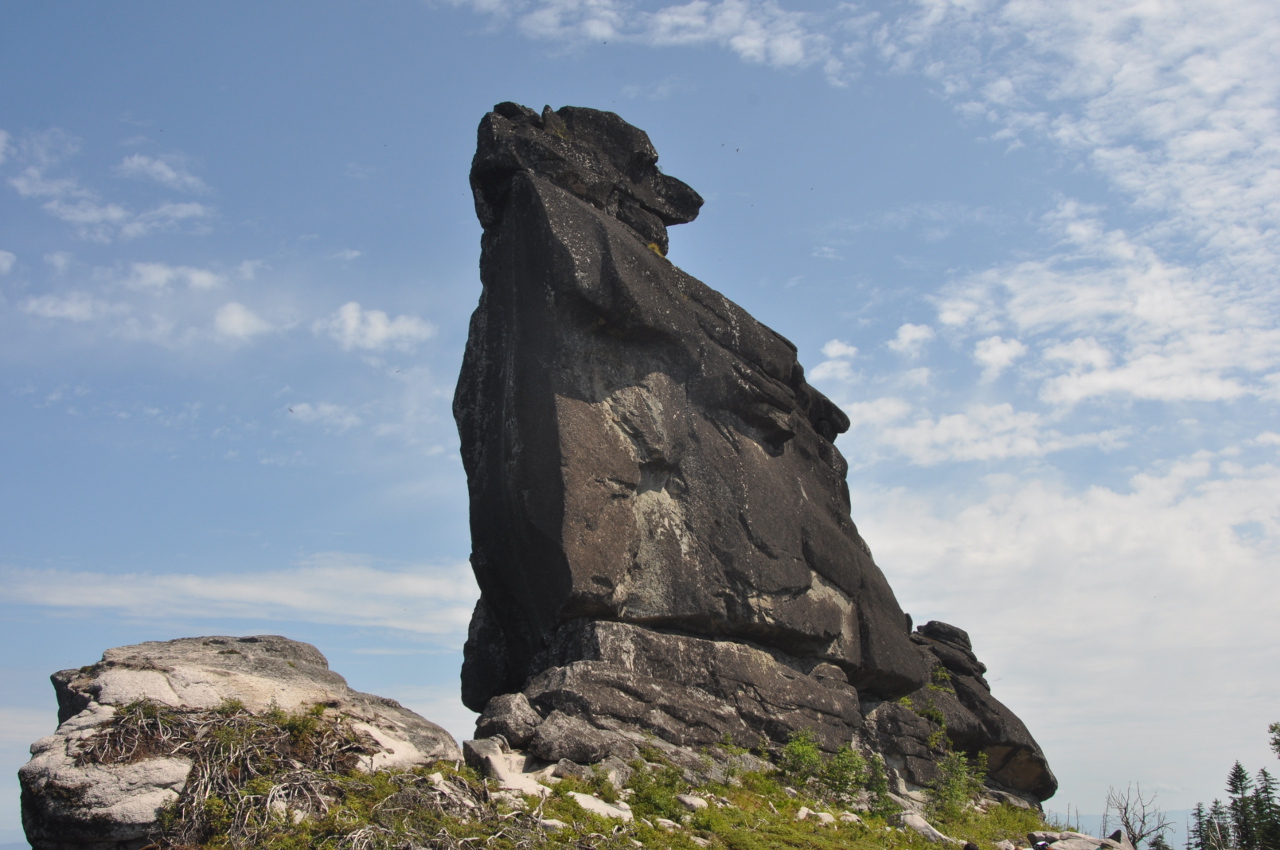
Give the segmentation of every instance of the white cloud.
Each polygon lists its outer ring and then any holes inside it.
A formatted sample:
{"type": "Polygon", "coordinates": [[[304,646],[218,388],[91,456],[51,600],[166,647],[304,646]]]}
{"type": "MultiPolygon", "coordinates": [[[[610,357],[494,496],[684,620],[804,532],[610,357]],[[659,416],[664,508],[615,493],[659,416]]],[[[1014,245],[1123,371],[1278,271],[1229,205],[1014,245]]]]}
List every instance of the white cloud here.
{"type": "Polygon", "coordinates": [[[925,344],[934,339],[936,335],[930,326],[907,323],[900,326],[894,339],[886,344],[892,351],[910,358],[918,357],[922,352],[925,344]]]}
{"type": "Polygon", "coordinates": [[[131,264],[130,273],[122,282],[126,286],[132,289],[155,291],[166,289],[170,284],[182,282],[192,289],[203,290],[218,288],[224,283],[222,276],[209,270],[186,266],[172,266],[161,263],[135,263],[131,264]]]}
{"type": "Polygon", "coordinates": [[[172,620],[178,611],[183,619],[226,618],[309,622],[393,629],[436,636],[450,643],[461,644],[478,591],[467,563],[386,569],[373,566],[369,557],[345,553],[322,553],[307,558],[295,567],[265,572],[206,574],[117,574],[0,568],[0,599],[13,603],[68,609],[97,609],[114,611],[135,621],[172,620]],[[77,593],[67,594],[66,587],[77,587],[77,593]]]}
{"type": "Polygon", "coordinates": [[[950,484],[937,499],[899,489],[853,488],[853,513],[904,606],[920,622],[936,618],[970,630],[977,655],[988,665],[994,695],[1009,705],[1038,737],[1057,775],[1078,799],[1122,778],[1193,793],[1237,758],[1264,757],[1266,728],[1280,699],[1276,677],[1258,674],[1280,666],[1280,623],[1274,615],[1276,557],[1280,554],[1280,467],[1267,463],[1223,474],[1212,456],[1196,455],[1144,472],[1117,487],[1091,486],[1077,492],[1051,481],[992,475],[974,498],[957,498],[950,484]]]}
{"type": "Polygon", "coordinates": [[[913,405],[900,398],[886,397],[871,401],[848,404],[842,408],[851,420],[851,427],[869,426],[880,427],[901,419],[911,412],[913,405]]]}
{"type": "Polygon", "coordinates": [[[1004,340],[999,336],[994,336],[979,341],[974,348],[974,360],[983,367],[982,379],[989,382],[994,380],[1006,369],[1027,352],[1027,347],[1017,339],[1004,340]]]}
{"type": "Polygon", "coordinates": [[[61,295],[49,294],[29,298],[21,302],[20,308],[27,314],[42,318],[67,320],[75,322],[86,322],[129,313],[131,309],[128,305],[103,301],[85,292],[76,291],[61,295]]]}
{"type": "Polygon", "coordinates": [[[344,249],[329,255],[329,259],[336,259],[346,261],[352,261],[362,256],[362,252],[354,249],[344,249]]]}
{"type": "Polygon", "coordinates": [[[1023,339],[1037,339],[1045,353],[1046,372],[1039,395],[1053,405],[1072,405],[1091,398],[1117,396],[1166,401],[1217,401],[1267,393],[1264,376],[1280,365],[1280,300],[1271,289],[1258,289],[1258,281],[1218,281],[1212,269],[1167,263],[1151,248],[1120,230],[1109,230],[1085,208],[1066,200],[1045,218],[1046,231],[1059,239],[1059,250],[1047,257],[994,268],[948,284],[938,298],[939,319],[955,330],[985,334],[1009,326],[1023,339]]]}
{"type": "Polygon", "coordinates": [[[857,356],[858,351],[856,347],[840,340],[833,339],[823,345],[822,352],[828,359],[820,363],[809,372],[810,382],[838,382],[847,384],[857,382],[860,376],[855,372],[850,361],[857,356]]]}
{"type": "Polygon", "coordinates": [[[155,232],[175,230],[185,222],[190,224],[203,221],[212,217],[212,211],[204,205],[196,202],[172,203],[166,202],[149,211],[138,214],[120,228],[120,235],[125,239],[137,238],[155,232]]]}
{"type": "Polygon", "coordinates": [[[116,168],[117,173],[123,176],[149,179],[171,189],[192,192],[203,192],[208,190],[208,186],[202,180],[185,169],[181,164],[163,159],[151,157],[141,154],[134,154],[125,158],[116,168]]]}
{"type": "Polygon", "coordinates": [[[228,302],[217,311],[214,318],[214,326],[217,333],[222,336],[243,340],[274,330],[273,325],[261,318],[248,308],[237,302],[228,302]]]}
{"type": "Polygon", "coordinates": [[[44,256],[44,260],[60,275],[65,274],[70,268],[74,257],[68,252],[62,251],[50,252],[44,256]]]}
{"type": "Polygon", "coordinates": [[[16,261],[16,255],[8,251],[0,250],[0,275],[6,275],[11,271],[16,261]]]}
{"type": "MultiPolygon", "coordinates": [[[[78,142],[60,130],[51,130],[44,133],[26,135],[19,146],[21,158],[29,164],[7,181],[23,198],[44,199],[42,207],[47,213],[73,226],[81,238],[106,243],[118,238],[131,239],[154,233],[181,229],[200,230],[213,215],[213,210],[203,204],[163,202],[149,210],[137,214],[121,204],[105,200],[74,178],[49,176],[48,171],[79,150],[78,142]]],[[[163,163],[146,157],[127,157],[121,167],[134,174],[146,170],[146,163],[163,163]]],[[[183,173],[170,168],[174,180],[183,183],[183,173]]]]}
{"type": "Polygon", "coordinates": [[[637,43],[654,47],[714,45],[730,50],[746,62],[784,68],[821,65],[831,80],[839,81],[847,59],[855,57],[859,50],[850,43],[836,51],[828,27],[833,26],[845,32],[864,31],[872,18],[841,14],[837,22],[829,15],[787,10],[770,0],[695,0],[650,11],[640,10],[618,0],[542,0],[526,4],[510,4],[488,0],[472,0],[468,4],[477,12],[503,19],[514,17],[520,30],[529,37],[575,43],[587,41],[613,41],[637,43]]]}
{"type": "Polygon", "coordinates": [[[858,350],[855,346],[842,341],[833,339],[824,344],[822,348],[822,352],[828,359],[838,359],[843,358],[850,359],[857,356],[858,350]]]}
{"type": "Polygon", "coordinates": [[[378,310],[363,310],[358,303],[353,301],[344,305],[327,318],[316,322],[313,326],[314,333],[326,333],[345,350],[361,349],[366,350],[380,350],[390,347],[410,352],[419,343],[435,335],[436,330],[434,326],[415,316],[400,315],[392,319],[385,312],[378,310]]]}
{"type": "Polygon", "coordinates": [[[899,424],[913,409],[905,402],[894,397],[844,406],[853,426],[863,428],[858,438],[892,449],[917,465],[930,466],[948,462],[985,461],[1037,457],[1073,448],[1091,446],[1109,449],[1118,446],[1124,434],[1122,430],[1066,435],[1048,426],[1041,414],[1029,411],[1017,411],[1008,403],[992,405],[972,404],[964,412],[934,416],[927,413],[919,414],[910,422],[899,424]]]}
{"type": "Polygon", "coordinates": [[[2,164],[6,161],[9,148],[10,136],[6,131],[0,130],[0,164],[2,164]]]}
{"type": "Polygon", "coordinates": [[[290,415],[300,421],[307,423],[318,423],[335,429],[340,433],[360,424],[362,420],[354,411],[344,406],[323,402],[313,405],[305,402],[291,405],[287,410],[290,415]]]}

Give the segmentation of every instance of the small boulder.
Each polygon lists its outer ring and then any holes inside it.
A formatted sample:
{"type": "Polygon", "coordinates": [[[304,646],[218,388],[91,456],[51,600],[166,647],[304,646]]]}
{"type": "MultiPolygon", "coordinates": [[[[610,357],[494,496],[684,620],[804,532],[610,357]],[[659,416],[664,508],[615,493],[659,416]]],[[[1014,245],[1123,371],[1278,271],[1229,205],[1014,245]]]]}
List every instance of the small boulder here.
{"type": "Polygon", "coordinates": [[[500,694],[489,701],[477,722],[476,733],[477,739],[501,734],[513,747],[522,748],[528,744],[538,726],[542,722],[542,718],[530,705],[524,693],[500,694]]]}

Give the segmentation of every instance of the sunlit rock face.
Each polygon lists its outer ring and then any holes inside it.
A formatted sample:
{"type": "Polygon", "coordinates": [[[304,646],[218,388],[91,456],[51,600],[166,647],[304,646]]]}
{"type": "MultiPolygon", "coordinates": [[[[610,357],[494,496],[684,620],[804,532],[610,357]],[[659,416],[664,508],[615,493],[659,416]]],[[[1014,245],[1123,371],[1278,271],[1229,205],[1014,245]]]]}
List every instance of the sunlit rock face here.
{"type": "Polygon", "coordinates": [[[481,301],[474,315],[454,405],[469,486],[474,568],[482,594],[473,616],[462,675],[464,703],[482,712],[494,697],[521,692],[539,716],[577,714],[599,729],[648,730],[678,744],[762,734],[780,741],[799,728],[816,729],[832,749],[863,726],[860,704],[868,708],[925,687],[933,662],[910,640],[911,625],[850,517],[845,460],[832,442],[850,424],[840,409],[806,382],[794,345],[665,259],[668,226],[694,220],[703,201],[690,187],[660,172],[648,135],[611,113],[572,107],[542,113],[507,102],[483,118],[470,178],[482,227],[481,301]]]}

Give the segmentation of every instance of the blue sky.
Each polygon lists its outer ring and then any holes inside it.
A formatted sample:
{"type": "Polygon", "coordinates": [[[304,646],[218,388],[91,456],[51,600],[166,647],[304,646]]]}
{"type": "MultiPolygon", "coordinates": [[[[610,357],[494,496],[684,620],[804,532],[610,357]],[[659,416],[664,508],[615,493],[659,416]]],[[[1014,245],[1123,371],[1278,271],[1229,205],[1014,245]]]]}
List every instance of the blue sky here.
{"type": "Polygon", "coordinates": [[[449,405],[478,285],[479,234],[466,180],[477,121],[497,101],[610,108],[651,134],[665,168],[707,198],[699,220],[672,230],[671,259],[794,341],[813,382],[845,407],[856,426],[838,442],[849,461],[854,516],[907,611],[967,628],[1001,698],[1025,719],[1063,783],[1050,809],[1099,811],[1108,786],[1139,781],[1172,810],[1220,795],[1229,764],[1273,765],[1264,728],[1280,717],[1276,558],[1280,545],[1280,167],[1280,7],[1267,2],[981,0],[854,4],[704,0],[672,5],[603,0],[317,3],[2,4],[0,11],[0,559],[0,774],[0,842],[20,838],[16,778],[27,744],[55,725],[50,671],[94,662],[108,646],[201,634],[279,633],[315,643],[355,687],[397,698],[464,736],[471,720],[456,698],[460,648],[472,600],[465,487],[449,405]]]}

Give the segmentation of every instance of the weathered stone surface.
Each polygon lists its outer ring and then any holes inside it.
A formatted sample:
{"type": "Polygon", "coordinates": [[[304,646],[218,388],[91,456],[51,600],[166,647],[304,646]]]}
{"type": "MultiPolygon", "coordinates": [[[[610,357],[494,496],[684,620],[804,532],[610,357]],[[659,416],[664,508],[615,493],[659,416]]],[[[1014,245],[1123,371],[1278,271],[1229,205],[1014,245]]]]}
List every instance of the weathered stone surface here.
{"type": "Polygon", "coordinates": [[[809,729],[830,751],[851,740],[854,731],[862,726],[857,691],[834,676],[813,677],[784,662],[799,663],[738,642],[709,640],[659,632],[628,624],[582,620],[564,626],[549,656],[559,665],[547,668],[530,682],[524,692],[532,706],[545,715],[558,711],[588,718],[598,726],[645,730],[681,746],[703,746],[723,741],[726,735],[743,744],[755,744],[760,731],[780,741],[801,729],[809,729]]]}
{"type": "Polygon", "coordinates": [[[114,850],[141,846],[155,823],[157,809],[175,800],[185,784],[192,763],[183,758],[152,758],[125,764],[75,764],[81,745],[116,713],[116,708],[145,698],[175,708],[210,709],[238,699],[248,711],[259,713],[276,706],[289,712],[322,704],[346,717],[354,728],[376,742],[378,751],[362,763],[363,770],[410,766],[462,756],[457,744],[446,731],[391,700],[351,690],[315,647],[278,636],[189,638],[109,649],[96,665],[58,672],[51,677],[58,699],[58,731],[32,745],[32,759],[19,771],[24,827],[35,850],[85,849],[114,850]]]}
{"type": "Polygon", "coordinates": [[[986,752],[988,759],[988,783],[997,788],[1009,791],[1036,802],[1049,798],[1056,791],[1057,782],[1042,751],[1021,720],[990,693],[990,687],[983,676],[986,668],[973,653],[968,633],[944,623],[928,622],[911,636],[932,668],[941,666],[949,677],[943,690],[925,687],[910,696],[917,708],[931,702],[945,716],[948,735],[956,747],[970,753],[986,752]]]}
{"type": "Polygon", "coordinates": [[[464,701],[479,711],[497,694],[515,692],[540,671],[538,661],[565,622],[580,617],[636,623],[706,637],[745,640],[815,663],[823,660],[843,669],[853,687],[889,697],[922,685],[925,671],[909,640],[906,618],[850,518],[844,460],[831,441],[848,426],[844,413],[805,382],[793,345],[647,247],[654,233],[613,209],[613,200],[629,197],[668,224],[693,218],[696,194],[656,170],[656,156],[643,134],[608,113],[571,109],[537,114],[505,105],[484,119],[472,174],[484,231],[481,269],[484,290],[472,326],[454,405],[470,487],[474,567],[481,590],[464,669],[464,701]],[[601,161],[628,166],[600,179],[601,161]]]}
{"type": "Polygon", "coordinates": [[[850,517],[845,461],[833,442],[849,423],[841,410],[807,383],[792,344],[666,260],[667,226],[693,220],[702,204],[696,191],[657,170],[657,153],[647,136],[614,114],[570,107],[541,113],[507,102],[483,118],[470,178],[482,227],[481,301],[474,314],[454,404],[469,487],[474,567],[480,590],[463,659],[463,701],[480,712],[483,732],[522,741],[541,758],[595,761],[645,733],[686,748],[730,738],[752,744],[762,734],[778,743],[807,728],[829,752],[850,741],[884,752],[902,794],[931,782],[940,751],[930,723],[893,703],[901,696],[923,692],[933,667],[944,666],[957,681],[938,706],[967,750],[988,752],[1000,787],[1032,801],[1052,793],[1052,776],[1025,728],[990,696],[984,673],[963,630],[932,621],[915,633],[850,517]]]}
{"type": "Polygon", "coordinates": [[[499,695],[490,700],[477,722],[476,737],[481,738],[502,735],[512,747],[522,748],[526,746],[543,718],[532,708],[523,693],[499,695]]]}

